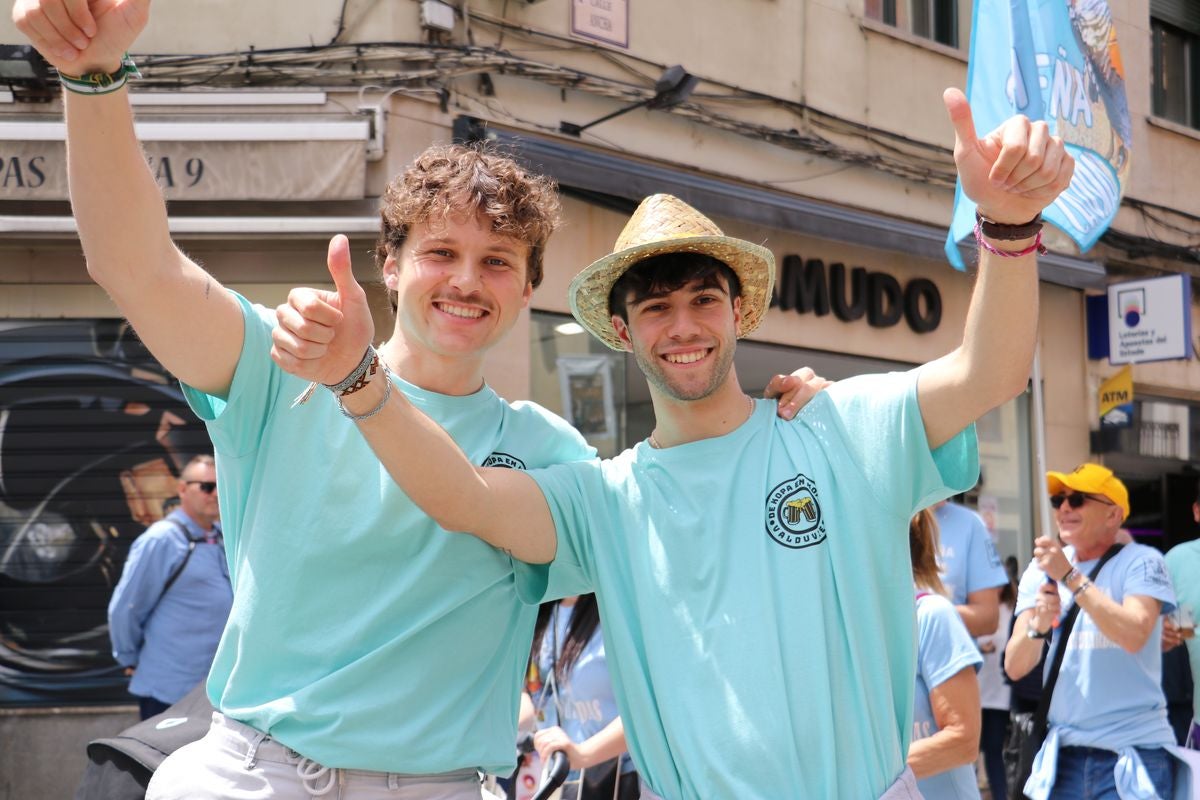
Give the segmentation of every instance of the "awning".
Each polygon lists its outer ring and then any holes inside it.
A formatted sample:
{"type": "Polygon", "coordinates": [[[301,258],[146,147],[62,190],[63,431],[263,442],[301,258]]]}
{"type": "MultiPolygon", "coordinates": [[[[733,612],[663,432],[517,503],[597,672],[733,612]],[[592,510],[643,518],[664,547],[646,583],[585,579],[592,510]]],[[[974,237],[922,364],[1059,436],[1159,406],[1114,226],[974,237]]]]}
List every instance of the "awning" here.
{"type": "MultiPolygon", "coordinates": [[[[554,177],[561,186],[636,202],[653,193],[672,193],[705,213],[827,239],[913,255],[945,263],[944,244],[948,228],[914,222],[858,209],[849,208],[692,172],[662,164],[648,162],[563,141],[488,127],[485,137],[511,151],[530,168],[554,177]]],[[[1104,265],[1083,258],[1052,254],[1039,258],[1039,275],[1045,281],[1075,288],[1101,288],[1106,284],[1104,265]]],[[[478,137],[482,122],[462,115],[455,120],[454,133],[459,141],[478,137]]],[[[974,256],[971,248],[962,247],[969,264],[974,256]]]]}
{"type": "MultiPolygon", "coordinates": [[[[278,121],[235,121],[196,118],[140,121],[135,126],[159,185],[168,200],[252,200],[256,201],[361,200],[365,193],[366,145],[370,132],[367,120],[313,119],[278,121]]],[[[67,200],[68,196],[65,154],[65,124],[60,121],[0,121],[0,200],[35,201],[67,200]]]]}
{"type": "MultiPolygon", "coordinates": [[[[249,236],[255,235],[276,236],[285,235],[292,238],[325,238],[338,233],[349,235],[376,235],[380,225],[379,216],[198,216],[194,217],[174,215],[167,218],[171,235],[193,236],[226,235],[249,236]]],[[[68,235],[77,235],[77,222],[71,216],[0,215],[0,235],[9,238],[23,235],[29,237],[68,235]]]]}

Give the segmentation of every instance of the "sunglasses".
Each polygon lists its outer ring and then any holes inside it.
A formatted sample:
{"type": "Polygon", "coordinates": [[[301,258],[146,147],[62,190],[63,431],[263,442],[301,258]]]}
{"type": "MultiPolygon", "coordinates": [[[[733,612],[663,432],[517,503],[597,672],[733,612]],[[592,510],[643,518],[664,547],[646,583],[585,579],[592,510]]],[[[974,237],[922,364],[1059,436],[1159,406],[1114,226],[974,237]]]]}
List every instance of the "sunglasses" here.
{"type": "Polygon", "coordinates": [[[186,481],[185,485],[198,485],[201,491],[207,494],[211,494],[215,491],[217,486],[216,482],[206,481],[186,481]]]}
{"type": "Polygon", "coordinates": [[[1071,509],[1077,509],[1081,507],[1085,501],[1091,500],[1108,505],[1116,505],[1110,501],[1080,492],[1075,492],[1065,495],[1054,495],[1050,497],[1050,503],[1053,508],[1057,510],[1061,507],[1065,500],[1071,509]]]}

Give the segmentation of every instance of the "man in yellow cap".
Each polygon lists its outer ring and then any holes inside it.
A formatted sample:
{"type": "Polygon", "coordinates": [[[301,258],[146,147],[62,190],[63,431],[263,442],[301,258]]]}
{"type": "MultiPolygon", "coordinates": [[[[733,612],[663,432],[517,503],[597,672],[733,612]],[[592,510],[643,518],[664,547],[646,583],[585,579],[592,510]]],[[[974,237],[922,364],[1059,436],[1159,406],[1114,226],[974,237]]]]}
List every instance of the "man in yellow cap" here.
{"type": "Polygon", "coordinates": [[[1028,797],[1039,800],[1051,797],[1172,797],[1173,758],[1162,748],[1175,744],[1161,688],[1161,615],[1174,609],[1175,596],[1161,552],[1137,543],[1119,544],[1118,532],[1131,511],[1126,487],[1109,469],[1087,462],[1069,473],[1047,472],[1047,485],[1062,545],[1047,535],[1035,540],[1034,559],[1021,580],[1013,632],[1006,649],[1005,670],[1014,681],[1029,673],[1038,663],[1045,639],[1051,640],[1050,665],[1057,649],[1063,647],[1060,620],[1074,603],[1080,610],[1068,637],[1048,712],[1048,734],[1023,790],[1028,797]],[[1145,793],[1153,785],[1156,795],[1145,793]]]}

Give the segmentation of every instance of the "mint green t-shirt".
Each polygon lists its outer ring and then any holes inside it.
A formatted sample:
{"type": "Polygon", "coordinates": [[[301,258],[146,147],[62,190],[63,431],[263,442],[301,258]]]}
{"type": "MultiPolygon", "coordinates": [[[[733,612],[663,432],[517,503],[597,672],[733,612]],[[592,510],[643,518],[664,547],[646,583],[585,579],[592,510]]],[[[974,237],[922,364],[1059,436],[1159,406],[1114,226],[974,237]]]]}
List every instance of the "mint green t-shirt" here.
{"type": "MultiPolygon", "coordinates": [[[[354,424],[340,413],[330,392],[320,388],[304,406],[288,408],[306,383],[278,369],[268,357],[274,314],[240,299],[245,319],[244,345],[227,401],[185,387],[186,398],[207,423],[216,451],[219,497],[235,600],[211,670],[208,687],[213,704],[225,714],[267,733],[301,754],[327,766],[420,774],[474,768],[503,773],[515,768],[516,713],[536,612],[517,597],[511,559],[472,535],[447,533],[409,501],[383,468],[354,424]]],[[[446,428],[474,463],[529,469],[596,454],[567,423],[532,403],[507,404],[487,387],[469,397],[434,394],[397,380],[397,384],[420,409],[446,428]]]]}
{"type": "MultiPolygon", "coordinates": [[[[1173,584],[1178,607],[1194,621],[1200,621],[1200,540],[1175,545],[1164,557],[1173,584]]],[[[1184,641],[1188,652],[1194,687],[1193,701],[1194,707],[1194,719],[1200,724],[1200,638],[1193,637],[1184,641]]]]}
{"type": "Polygon", "coordinates": [[[549,567],[517,566],[521,595],[531,601],[597,591],[606,651],[630,752],[649,787],[666,799],[877,798],[903,771],[912,730],[915,657],[914,597],[907,530],[913,512],[974,485],[979,470],[973,427],[931,454],[916,399],[916,372],[844,380],[815,397],[791,423],[777,418],[774,403],[759,400],[751,419],[730,434],[659,451],[643,443],[612,460],[570,464],[532,472],[547,498],[558,533],[557,556],[549,567]]]}

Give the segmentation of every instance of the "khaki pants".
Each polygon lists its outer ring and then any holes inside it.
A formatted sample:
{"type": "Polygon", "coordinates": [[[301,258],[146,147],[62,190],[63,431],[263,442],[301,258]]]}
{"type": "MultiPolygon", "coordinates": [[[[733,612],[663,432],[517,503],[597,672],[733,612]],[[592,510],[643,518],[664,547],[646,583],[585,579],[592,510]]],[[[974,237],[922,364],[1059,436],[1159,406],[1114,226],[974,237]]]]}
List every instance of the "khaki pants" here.
{"type": "Polygon", "coordinates": [[[480,774],[473,769],[433,775],[405,775],[381,772],[327,768],[298,754],[250,727],[214,712],[212,725],[205,737],[182,748],[167,758],[155,773],[147,790],[146,800],[309,800],[314,797],[323,800],[495,800],[495,796],[483,788],[480,774]]]}

